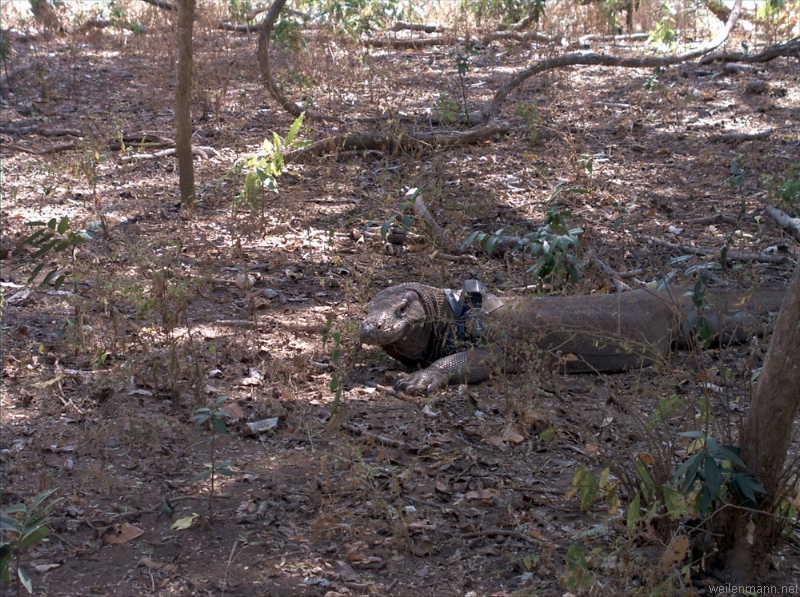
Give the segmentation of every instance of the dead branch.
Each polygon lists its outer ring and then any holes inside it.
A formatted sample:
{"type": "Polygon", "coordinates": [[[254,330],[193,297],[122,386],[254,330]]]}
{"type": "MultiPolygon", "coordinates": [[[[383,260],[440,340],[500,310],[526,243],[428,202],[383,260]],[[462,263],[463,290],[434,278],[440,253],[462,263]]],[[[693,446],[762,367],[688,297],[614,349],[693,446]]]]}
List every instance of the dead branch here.
{"type": "Polygon", "coordinates": [[[286,161],[298,161],[304,158],[313,156],[317,157],[331,153],[356,150],[377,150],[387,152],[393,152],[407,149],[418,148],[449,147],[479,143],[487,140],[497,134],[503,134],[509,131],[508,124],[491,121],[486,124],[467,131],[425,132],[418,132],[399,135],[389,134],[374,134],[338,135],[321,140],[303,148],[288,152],[284,156],[286,161]]]}
{"type": "Polygon", "coordinates": [[[364,385],[368,387],[374,388],[386,394],[413,405],[419,408],[421,408],[418,402],[409,396],[402,392],[399,392],[390,387],[372,382],[368,382],[364,385]]]}
{"type": "Polygon", "coordinates": [[[730,18],[731,10],[725,6],[721,0],[704,0],[703,3],[708,10],[717,17],[720,21],[725,22],[730,18]]]}
{"type": "MultiPolygon", "coordinates": [[[[132,161],[157,159],[174,155],[177,153],[177,149],[173,147],[154,153],[143,153],[120,157],[121,161],[125,162],[132,161]]],[[[213,156],[217,156],[218,152],[213,147],[199,146],[192,146],[192,154],[200,157],[203,159],[208,159],[213,156]]]]}
{"type": "Polygon", "coordinates": [[[436,244],[457,255],[463,254],[466,249],[463,245],[458,245],[449,239],[442,228],[435,220],[427,208],[421,196],[417,196],[414,205],[414,211],[427,225],[429,230],[434,237],[436,244]]]}
{"type": "Polygon", "coordinates": [[[647,33],[636,33],[632,34],[623,34],[611,36],[607,35],[591,34],[581,36],[578,41],[579,45],[585,47],[589,46],[593,42],[611,43],[619,41],[645,41],[649,37],[647,33]]]}
{"type": "Polygon", "coordinates": [[[598,54],[573,53],[540,61],[517,74],[497,91],[494,98],[489,103],[484,111],[485,118],[491,118],[498,114],[501,105],[512,91],[533,75],[552,69],[578,65],[587,65],[610,66],[634,68],[652,68],[669,66],[698,58],[712,51],[721,45],[728,37],[739,16],[742,0],[736,0],[730,16],[725,26],[716,38],[694,50],[674,55],[628,58],[598,54]]]}
{"type": "Polygon", "coordinates": [[[800,243],[800,218],[790,216],[783,211],[771,205],[767,205],[764,210],[767,215],[796,240],[800,243]]]}
{"type": "Polygon", "coordinates": [[[0,88],[6,87],[13,79],[26,72],[32,69],[32,65],[24,65],[14,69],[10,71],[3,72],[0,76],[0,88]]]}
{"type": "MultiPolygon", "coordinates": [[[[647,236],[643,236],[644,240],[663,247],[679,251],[686,254],[702,255],[720,257],[720,250],[716,249],[701,248],[673,243],[653,237],[647,236]]],[[[789,261],[788,256],[781,255],[758,253],[742,253],[729,250],[726,254],[726,259],[733,261],[756,261],[770,263],[785,263],[789,261]]]]}
{"type": "Polygon", "coordinates": [[[482,43],[487,45],[493,41],[498,40],[509,40],[523,42],[553,43],[558,44],[562,43],[563,38],[550,36],[537,32],[522,32],[515,30],[510,30],[506,31],[499,31],[490,33],[483,37],[482,43]]]}
{"type": "Polygon", "coordinates": [[[385,446],[412,450],[416,449],[409,444],[403,441],[374,433],[363,429],[351,423],[345,423],[343,427],[352,433],[371,439],[378,444],[385,446]]]}
{"type": "Polygon", "coordinates": [[[424,47],[440,45],[445,45],[451,43],[441,36],[431,38],[409,39],[373,38],[366,39],[363,43],[368,46],[379,47],[410,48],[414,49],[424,47]]]}
{"type": "Polygon", "coordinates": [[[700,64],[707,64],[715,61],[728,62],[760,63],[769,61],[782,56],[792,56],[800,58],[800,39],[795,38],[790,40],[776,44],[765,49],[761,52],[757,54],[751,55],[738,52],[729,52],[725,51],[708,54],[700,60],[700,64]]]}
{"type": "Polygon", "coordinates": [[[744,141],[768,138],[775,130],[771,128],[769,128],[753,133],[722,133],[709,136],[709,140],[719,142],[744,141]]]}
{"type": "Polygon", "coordinates": [[[294,103],[282,92],[273,79],[269,51],[271,33],[281,11],[286,4],[286,0],[275,0],[262,23],[259,33],[257,55],[261,74],[270,92],[277,102],[288,112],[295,117],[299,117],[301,113],[305,112],[305,118],[315,120],[335,120],[330,118],[325,118],[318,114],[304,109],[302,105],[294,103]]]}
{"type": "Polygon", "coordinates": [[[162,9],[172,11],[177,11],[176,6],[164,0],[141,0],[144,2],[162,9]]]}
{"type": "Polygon", "coordinates": [[[433,33],[441,30],[435,25],[421,24],[411,23],[402,21],[398,21],[393,24],[390,30],[396,32],[403,30],[420,31],[427,33],[433,33]]]}
{"type": "Polygon", "coordinates": [[[234,24],[227,22],[222,22],[218,25],[218,29],[235,32],[242,33],[253,33],[259,30],[263,23],[251,24],[234,24]]]}
{"type": "Polygon", "coordinates": [[[136,24],[123,20],[118,20],[114,21],[98,18],[93,18],[88,20],[82,25],[78,31],[80,33],[86,33],[92,29],[104,29],[110,27],[116,27],[134,32],[142,32],[142,25],[136,24]]]}
{"type": "Polygon", "coordinates": [[[13,144],[1,143],[0,148],[13,150],[34,155],[48,155],[76,149],[82,147],[83,144],[77,142],[73,142],[52,147],[40,150],[28,148],[13,144]]]}
{"type": "Polygon", "coordinates": [[[717,213],[717,214],[683,220],[683,223],[687,224],[708,225],[726,224],[731,225],[737,225],[738,221],[736,217],[730,214],[717,213]]]}
{"type": "Polygon", "coordinates": [[[83,132],[76,129],[45,129],[38,125],[33,125],[15,126],[14,123],[8,123],[4,126],[0,127],[0,132],[6,134],[21,135],[34,133],[42,136],[49,137],[66,136],[83,137],[83,132]]]}

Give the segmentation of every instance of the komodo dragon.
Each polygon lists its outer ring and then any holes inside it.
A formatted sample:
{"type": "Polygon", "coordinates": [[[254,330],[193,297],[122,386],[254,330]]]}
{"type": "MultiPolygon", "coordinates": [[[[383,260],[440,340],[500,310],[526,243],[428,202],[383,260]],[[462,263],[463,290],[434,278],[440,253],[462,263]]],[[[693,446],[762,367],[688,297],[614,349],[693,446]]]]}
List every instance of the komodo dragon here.
{"type": "Polygon", "coordinates": [[[699,323],[721,343],[744,342],[764,332],[764,316],[779,311],[783,290],[735,291],[709,291],[704,295],[702,311],[695,307],[691,292],[667,286],[660,290],[640,289],[622,293],[571,297],[501,298],[485,293],[479,282],[466,281],[463,290],[452,291],[415,283],[400,284],[380,291],[369,304],[368,313],[360,328],[360,342],[382,347],[388,354],[408,366],[425,368],[399,377],[394,389],[414,394],[430,393],[453,383],[474,383],[487,379],[493,371],[519,372],[537,358],[564,372],[614,372],[646,366],[667,355],[672,346],[686,346],[699,323]]]}

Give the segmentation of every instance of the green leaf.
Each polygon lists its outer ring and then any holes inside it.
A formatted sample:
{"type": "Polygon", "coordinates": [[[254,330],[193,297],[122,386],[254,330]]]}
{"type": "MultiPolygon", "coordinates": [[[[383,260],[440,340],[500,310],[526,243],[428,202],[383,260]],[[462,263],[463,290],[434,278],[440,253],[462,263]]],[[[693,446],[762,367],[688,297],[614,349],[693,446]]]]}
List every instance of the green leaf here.
{"type": "MultiPolygon", "coordinates": [[[[40,228],[35,231],[23,240],[20,244],[33,244],[36,239],[44,234],[46,230],[45,228],[40,228]]],[[[44,224],[40,222],[39,224],[44,224]]]]}
{"type": "Polygon", "coordinates": [[[49,535],[49,529],[45,526],[38,526],[29,532],[22,535],[17,544],[17,550],[25,550],[39,543],[49,535]]]}
{"type": "Polygon", "coordinates": [[[734,446],[718,446],[716,451],[714,452],[714,456],[722,460],[730,461],[734,464],[744,468],[746,467],[744,463],[739,456],[739,448],[734,446]]]}
{"type": "Polygon", "coordinates": [[[0,515],[0,530],[17,531],[18,529],[18,522],[15,518],[3,515],[0,515]]]}
{"type": "Polygon", "coordinates": [[[45,277],[39,285],[44,286],[50,283],[50,281],[57,277],[59,275],[59,271],[57,270],[51,270],[45,277]]]}
{"type": "Polygon", "coordinates": [[[26,282],[26,284],[30,284],[37,276],[44,267],[46,265],[43,263],[39,263],[34,269],[29,277],[26,282]]]}
{"type": "Polygon", "coordinates": [[[57,218],[53,218],[48,221],[47,226],[50,230],[55,230],[57,225],[57,218]]]}
{"type": "Polygon", "coordinates": [[[207,470],[200,473],[199,473],[190,479],[189,483],[194,483],[201,480],[207,480],[211,475],[211,470],[207,470]]]}
{"type": "Polygon", "coordinates": [[[55,233],[43,229],[44,234],[34,242],[32,244],[35,246],[40,246],[47,242],[55,237],[55,233]]]}
{"type": "Polygon", "coordinates": [[[199,413],[192,417],[192,419],[197,427],[206,424],[210,417],[210,414],[203,413],[199,413]]]}
{"type": "Polygon", "coordinates": [[[31,579],[25,569],[20,566],[17,570],[19,578],[22,584],[28,592],[29,594],[33,594],[33,584],[31,579]]]}
{"type": "Polygon", "coordinates": [[[211,418],[211,426],[214,433],[219,434],[227,434],[227,428],[225,422],[222,418],[211,418]]]}
{"type": "Polygon", "coordinates": [[[56,229],[58,233],[63,235],[65,232],[69,227],[69,218],[65,215],[58,224],[56,229]]]}
{"type": "Polygon", "coordinates": [[[679,520],[687,511],[685,495],[668,485],[664,485],[663,488],[664,504],[667,509],[667,513],[672,520],[679,520]]]}
{"type": "MultiPolygon", "coordinates": [[[[54,494],[59,491],[59,488],[54,488],[39,493],[34,499],[31,505],[31,511],[36,511],[48,498],[54,494]]],[[[46,509],[50,509],[64,498],[59,498],[44,506],[46,509]]]]}
{"type": "Polygon", "coordinates": [[[60,288],[63,284],[66,279],[66,275],[67,275],[71,272],[66,272],[66,273],[59,276],[55,281],[53,285],[55,290],[59,290],[60,288]]]}
{"type": "Polygon", "coordinates": [[[285,142],[287,145],[291,144],[299,132],[304,120],[305,112],[302,112],[295,120],[290,127],[290,128],[286,137],[285,142]]]}
{"type": "Polygon", "coordinates": [[[34,253],[31,257],[32,260],[37,260],[43,255],[52,249],[60,240],[56,238],[47,243],[34,253]]]}
{"type": "Polygon", "coordinates": [[[706,434],[703,433],[698,431],[688,431],[686,432],[682,432],[678,434],[678,435],[693,439],[702,439],[706,438],[706,434]]]}
{"type": "Polygon", "coordinates": [[[705,486],[707,486],[714,497],[718,496],[723,480],[723,476],[718,463],[712,455],[706,455],[704,459],[703,471],[703,475],[705,479],[705,486]]]}
{"type": "Polygon", "coordinates": [[[21,512],[26,512],[28,507],[23,503],[17,503],[2,511],[4,515],[15,514],[21,512]]]}

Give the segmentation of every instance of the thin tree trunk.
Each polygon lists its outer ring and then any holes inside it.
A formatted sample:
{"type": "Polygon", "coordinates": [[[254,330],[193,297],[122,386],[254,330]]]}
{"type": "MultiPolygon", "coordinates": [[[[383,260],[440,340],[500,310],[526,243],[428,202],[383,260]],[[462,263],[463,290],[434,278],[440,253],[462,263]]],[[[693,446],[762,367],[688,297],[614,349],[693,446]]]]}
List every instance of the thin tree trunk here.
{"type": "Polygon", "coordinates": [[[776,545],[782,526],[771,514],[778,503],[786,482],[783,470],[794,427],[794,422],[800,408],[800,261],[795,268],[794,276],[786,293],[757,386],[740,435],[741,457],[756,479],[767,491],[757,507],[761,513],[753,514],[745,510],[735,510],[727,533],[733,531],[732,544],[726,555],[726,567],[733,582],[751,584],[765,578],[768,556],[776,545]]]}
{"type": "Polygon", "coordinates": [[[191,144],[192,131],[191,108],[192,52],[192,35],[195,7],[195,0],[178,0],[178,15],[177,19],[178,39],[178,56],[175,117],[176,121],[176,146],[178,161],[181,201],[181,205],[191,205],[194,199],[194,182],[193,159],[191,144]]]}

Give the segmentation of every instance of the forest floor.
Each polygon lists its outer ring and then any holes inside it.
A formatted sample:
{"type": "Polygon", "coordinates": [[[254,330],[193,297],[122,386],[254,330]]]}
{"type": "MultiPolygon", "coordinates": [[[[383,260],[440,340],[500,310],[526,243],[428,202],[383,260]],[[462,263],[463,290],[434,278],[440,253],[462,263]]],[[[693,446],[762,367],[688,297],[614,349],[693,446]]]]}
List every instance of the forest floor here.
{"type": "MultiPolygon", "coordinates": [[[[47,489],[58,488],[49,538],[25,556],[38,595],[470,595],[704,593],[723,582],[706,573],[714,560],[684,526],[661,521],[626,524],[636,462],[656,476],[685,459],[688,441],[677,432],[698,428],[732,444],[768,342],[678,354],[655,367],[625,374],[568,376],[536,371],[448,389],[412,404],[366,386],[369,381],[387,385],[402,367],[375,349],[358,347],[357,327],[371,296],[388,285],[411,281],[458,289],[464,279],[479,278],[496,294],[586,294],[612,291],[611,279],[591,256],[620,272],[641,270],[625,280],[633,287],[669,276],[691,286],[706,271],[714,286],[748,289],[786,284],[800,250],[762,211],[769,200],[767,175],[780,180],[797,159],[800,124],[800,61],[780,58],[743,72],[726,72],[721,64],[684,64],[654,76],[652,70],[573,67],[528,80],[503,108],[511,133],[476,145],[414,152],[350,152],[290,164],[275,194],[264,194],[255,209],[237,198],[243,183],[232,167],[276,133],[285,136],[293,120],[277,106],[259,79],[255,37],[206,30],[198,36],[193,143],[216,149],[196,158],[197,205],[180,208],[176,158],[129,159],[150,150],[130,141],[122,151],[108,149],[124,135],[153,134],[173,139],[173,47],[169,32],[124,37],[105,30],[37,42],[26,50],[35,69],[15,80],[2,100],[2,373],[2,506],[24,501],[47,489]],[[445,258],[414,215],[406,246],[388,246],[362,232],[400,214],[407,190],[424,185],[427,207],[456,242],[476,231],[536,232],[549,210],[583,231],[573,255],[586,264],[579,280],[539,284],[526,273],[533,259],[445,258]],[[95,236],[60,265],[71,273],[62,288],[23,286],[34,266],[33,250],[17,243],[33,230],[26,222],[69,216],[73,231],[102,220],[95,236]],[[217,477],[214,499],[202,474],[211,460],[210,431],[193,423],[194,414],[223,396],[228,432],[213,443],[215,464],[228,463],[234,475],[217,477]],[[784,263],[734,259],[720,269],[718,256],[692,255],[652,243],[647,236],[686,246],[785,256],[784,263]],[[608,467],[611,480],[583,510],[578,496],[567,495],[580,466],[599,475],[608,467]],[[713,136],[769,129],[771,136],[732,144],[713,136]],[[275,418],[276,428],[256,436],[246,424],[275,418]],[[37,135],[37,131],[80,130],[81,138],[37,135]],[[344,384],[337,411],[330,385],[334,374],[344,384]],[[73,149],[37,154],[16,149],[47,150],[71,142],[73,149]],[[339,341],[322,343],[328,320],[339,341]]],[[[511,74],[552,49],[494,42],[471,55],[463,89],[449,47],[374,49],[308,38],[307,55],[285,52],[276,58],[278,76],[305,87],[320,111],[353,118],[348,125],[306,123],[300,137],[318,139],[333,132],[401,130],[400,123],[363,124],[386,108],[414,114],[463,99],[476,111],[511,74]]],[[[797,529],[774,557],[774,584],[800,587],[797,529]]],[[[595,51],[628,52],[627,48],[598,46],[595,51]]]]}

